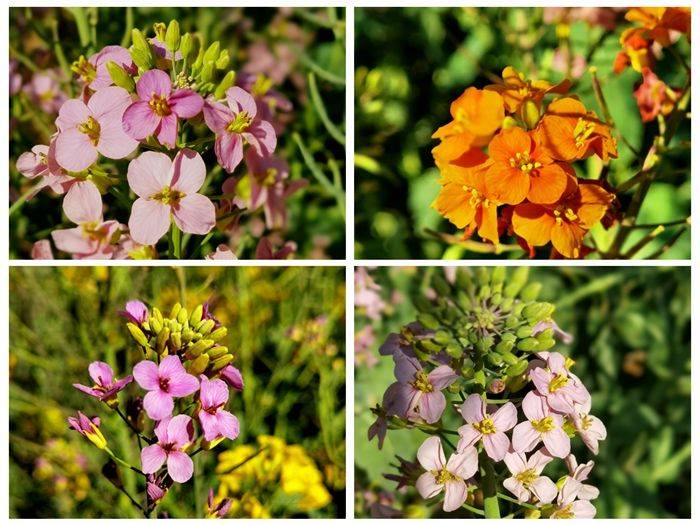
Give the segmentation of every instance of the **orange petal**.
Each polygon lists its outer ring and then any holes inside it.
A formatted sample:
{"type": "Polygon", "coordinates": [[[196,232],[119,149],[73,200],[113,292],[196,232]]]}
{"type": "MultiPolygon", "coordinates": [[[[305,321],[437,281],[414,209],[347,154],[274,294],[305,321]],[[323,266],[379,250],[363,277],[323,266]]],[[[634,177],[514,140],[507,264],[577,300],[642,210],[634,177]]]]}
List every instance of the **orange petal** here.
{"type": "Polygon", "coordinates": [[[589,229],[602,219],[614,199],[614,195],[610,193],[598,184],[584,182],[579,185],[580,203],[577,209],[575,210],[580,222],[584,228],[589,229]]]}
{"type": "Polygon", "coordinates": [[[585,154],[586,148],[577,148],[574,137],[574,130],[575,124],[569,119],[553,115],[545,115],[541,120],[535,132],[535,137],[540,146],[552,157],[556,159],[568,162],[578,159],[583,151],[585,154]]]}
{"type": "Polygon", "coordinates": [[[437,164],[447,163],[455,159],[459,158],[468,151],[469,151],[472,146],[474,136],[469,133],[463,133],[446,138],[437,146],[432,151],[433,156],[437,164]]]}
{"type": "Polygon", "coordinates": [[[554,163],[543,166],[539,171],[537,176],[530,175],[530,188],[527,197],[531,202],[539,204],[550,204],[555,202],[560,199],[567,187],[569,176],[558,164],[554,163]]]}
{"type": "Polygon", "coordinates": [[[478,233],[481,238],[488,240],[495,244],[499,244],[497,209],[497,205],[491,202],[484,203],[480,206],[476,217],[476,221],[479,226],[478,233]]]}
{"type": "Polygon", "coordinates": [[[551,238],[554,248],[565,257],[570,258],[579,258],[581,251],[582,239],[586,232],[583,228],[574,223],[568,223],[564,221],[558,224],[554,224],[551,230],[551,238]]]}
{"type": "Polygon", "coordinates": [[[530,187],[530,176],[516,168],[512,168],[499,164],[494,163],[486,172],[486,177],[485,184],[489,194],[497,201],[501,203],[512,204],[518,204],[525,200],[530,187]]]}
{"type": "Polygon", "coordinates": [[[542,206],[530,203],[524,203],[515,207],[512,218],[513,231],[519,236],[523,238],[532,246],[542,246],[546,244],[550,241],[552,228],[555,226],[555,220],[548,210],[542,206]]]}
{"type": "Polygon", "coordinates": [[[504,129],[499,132],[492,140],[489,145],[489,156],[496,162],[508,164],[510,160],[515,154],[524,152],[531,153],[534,147],[534,142],[530,135],[522,129],[518,127],[504,129]]]}
{"type": "Polygon", "coordinates": [[[462,184],[454,182],[449,182],[443,186],[438,195],[431,205],[435,209],[442,215],[452,222],[457,228],[463,228],[473,223],[476,212],[475,208],[471,204],[471,195],[465,191],[462,184]]]}

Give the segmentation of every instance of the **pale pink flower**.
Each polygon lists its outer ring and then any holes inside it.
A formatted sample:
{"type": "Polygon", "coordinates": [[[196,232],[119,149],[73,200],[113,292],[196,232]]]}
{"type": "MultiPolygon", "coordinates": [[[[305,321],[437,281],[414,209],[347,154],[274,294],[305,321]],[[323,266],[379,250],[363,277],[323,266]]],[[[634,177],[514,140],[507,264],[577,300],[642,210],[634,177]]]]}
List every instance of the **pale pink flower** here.
{"type": "Polygon", "coordinates": [[[224,244],[217,245],[216,251],[205,256],[205,259],[210,260],[235,260],[239,259],[236,256],[228,246],[224,244]]]}
{"type": "Polygon", "coordinates": [[[39,181],[27,198],[31,199],[44,188],[48,186],[54,191],[60,194],[65,192],[70,178],[62,174],[54,174],[50,168],[49,156],[51,151],[50,146],[42,145],[35,145],[30,151],[22,153],[18,158],[16,164],[17,170],[24,176],[32,180],[39,179],[39,181]]]}
{"type": "Polygon", "coordinates": [[[128,50],[118,45],[105,46],[102,50],[90,56],[86,63],[82,64],[82,69],[77,73],[80,79],[92,90],[96,91],[113,85],[113,81],[107,68],[107,64],[112,61],[122,67],[128,74],[133,75],[137,73],[137,69],[128,50]]]}
{"type": "Polygon", "coordinates": [[[590,395],[579,379],[566,368],[564,355],[556,352],[543,352],[538,355],[544,359],[544,363],[535,362],[530,372],[530,377],[539,394],[545,397],[549,406],[555,411],[565,414],[575,413],[575,403],[583,404],[590,399],[590,395]]]}
{"type": "Polygon", "coordinates": [[[145,152],[130,162],[127,175],[129,185],[139,198],[134,202],[129,221],[130,236],[137,242],[146,245],[153,245],[169,230],[171,215],[178,228],[184,232],[195,234],[206,234],[215,226],[215,208],[210,200],[197,192],[204,182],[206,175],[206,167],[199,153],[189,149],[185,149],[178,152],[173,161],[164,153],[145,152]]]}
{"type": "Polygon", "coordinates": [[[198,416],[203,432],[205,440],[212,441],[220,437],[226,437],[230,439],[236,439],[239,433],[239,421],[234,415],[223,409],[228,401],[229,393],[226,383],[220,379],[214,379],[210,380],[204,375],[200,375],[200,391],[199,398],[201,406],[198,416]]]}
{"type": "Polygon", "coordinates": [[[46,239],[45,239],[34,242],[31,251],[31,258],[35,260],[49,260],[54,259],[50,241],[46,239]]]}
{"type": "Polygon", "coordinates": [[[607,431],[605,426],[599,418],[590,414],[591,404],[590,396],[587,401],[582,404],[576,404],[574,413],[572,417],[574,425],[582,440],[589,450],[595,454],[598,454],[599,446],[598,442],[607,438],[607,431]]]}
{"type": "Polygon", "coordinates": [[[148,308],[144,303],[138,300],[131,300],[126,303],[124,310],[117,312],[120,316],[137,325],[143,325],[148,319],[148,308]]]}
{"type": "Polygon", "coordinates": [[[545,397],[531,390],[523,399],[521,408],[528,420],[515,425],[512,436],[512,447],[517,452],[528,452],[532,450],[542,441],[548,453],[555,457],[564,458],[570,453],[570,439],[562,428],[564,420],[562,416],[551,411],[545,397]]]}
{"type": "Polygon", "coordinates": [[[153,246],[140,244],[133,240],[129,234],[123,234],[120,236],[113,259],[123,260],[126,259],[138,260],[153,259],[157,258],[157,253],[153,246]]]}
{"type": "Polygon", "coordinates": [[[550,478],[541,475],[542,470],[553,458],[541,449],[532,454],[529,459],[522,453],[509,453],[504,456],[504,461],[512,476],[503,481],[503,486],[516,496],[518,500],[524,503],[529,501],[533,495],[539,502],[545,504],[550,503],[557,495],[558,490],[555,484],[550,478]]]}
{"type": "Polygon", "coordinates": [[[119,380],[115,379],[113,370],[107,363],[96,361],[89,364],[88,371],[90,376],[95,384],[91,387],[80,384],[73,384],[74,387],[82,392],[99,399],[104,402],[108,402],[115,399],[117,393],[125,388],[134,379],[130,374],[119,380]]]}
{"type": "Polygon", "coordinates": [[[510,402],[504,404],[492,414],[488,413],[485,400],[478,394],[470,394],[461,406],[461,414],[467,424],[462,426],[458,430],[460,437],[457,450],[462,451],[482,440],[484,448],[489,457],[496,461],[501,461],[510,448],[510,442],[505,432],[511,429],[517,422],[517,411],[514,405],[510,402]]]}
{"type": "Polygon", "coordinates": [[[457,453],[452,454],[447,463],[440,438],[436,436],[431,436],[420,447],[417,453],[417,458],[422,467],[427,471],[420,476],[416,482],[416,489],[425,500],[436,496],[444,490],[445,496],[442,509],[446,512],[451,512],[461,507],[466,500],[468,492],[466,480],[472,477],[478,469],[478,455],[475,447],[471,446],[457,453]]]}
{"type": "Polygon", "coordinates": [[[173,398],[187,397],[197,391],[199,387],[199,382],[196,377],[188,374],[182,365],[179,357],[175,355],[169,355],[164,358],[159,365],[149,360],[143,360],[134,366],[133,375],[137,383],[144,389],[149,391],[144,398],[144,408],[148,416],[154,420],[161,420],[170,416],[174,407],[173,398]]]}
{"type": "Polygon", "coordinates": [[[187,119],[195,116],[201,112],[204,101],[200,95],[190,89],[178,89],[174,91],[170,77],[166,72],[155,69],[143,73],[136,85],[136,91],[139,99],[131,104],[123,114],[123,129],[133,139],[142,140],[151,135],[155,135],[161,144],[174,148],[177,140],[178,126],[178,118],[187,119]]]}
{"type": "Polygon", "coordinates": [[[581,483],[580,489],[578,495],[578,499],[589,500],[596,499],[599,495],[599,489],[591,485],[582,483],[588,479],[588,477],[595,464],[592,460],[584,464],[578,464],[575,455],[571,454],[565,458],[565,462],[569,471],[569,475],[575,480],[581,483]]]}
{"type": "Polygon", "coordinates": [[[595,507],[587,500],[580,500],[578,499],[581,488],[581,483],[568,476],[560,489],[557,499],[554,510],[550,517],[553,519],[590,519],[595,517],[596,511],[595,507]]]}
{"type": "Polygon", "coordinates": [[[139,143],[126,135],[122,129],[122,115],[131,102],[130,94],[123,88],[112,86],[102,89],[94,94],[86,104],[80,99],[70,99],[62,105],[56,123],[59,132],[56,138],[56,160],[60,166],[69,171],[76,172],[83,171],[96,162],[99,153],[110,159],[121,159],[133,152],[139,143]]]}
{"type": "Polygon", "coordinates": [[[33,74],[31,80],[22,89],[32,103],[37,106],[44,112],[50,114],[56,114],[59,110],[61,106],[68,98],[66,94],[61,91],[59,83],[54,75],[44,72],[38,72],[33,74]]]}
{"type": "Polygon", "coordinates": [[[172,480],[179,483],[184,483],[192,477],[194,468],[192,460],[184,450],[192,443],[194,432],[192,418],[186,415],[182,414],[161,420],[155,427],[155,433],[158,439],[158,443],[145,447],[141,452],[141,470],[146,474],[152,474],[158,471],[165,462],[167,465],[167,471],[172,480]]]}
{"type": "Polygon", "coordinates": [[[73,185],[65,197],[63,203],[63,210],[67,217],[78,226],[75,228],[53,231],[51,235],[57,249],[72,254],[75,259],[110,259],[116,250],[112,241],[121,229],[121,225],[115,220],[104,221],[102,213],[102,202],[99,190],[90,182],[82,181],[73,185]]]}
{"type": "Polygon", "coordinates": [[[380,320],[382,311],[386,308],[386,304],[380,295],[381,287],[372,278],[366,268],[362,267],[357,267],[354,274],[355,298],[355,307],[361,309],[368,318],[374,320],[380,320]]]}
{"type": "Polygon", "coordinates": [[[227,106],[212,99],[207,100],[204,104],[203,109],[204,119],[210,130],[216,134],[215,151],[219,164],[229,173],[233,172],[243,158],[244,141],[248,143],[260,156],[268,156],[274,152],[277,140],[275,132],[271,124],[258,116],[257,106],[252,96],[240,87],[235,86],[228,89],[226,93],[227,106]]]}

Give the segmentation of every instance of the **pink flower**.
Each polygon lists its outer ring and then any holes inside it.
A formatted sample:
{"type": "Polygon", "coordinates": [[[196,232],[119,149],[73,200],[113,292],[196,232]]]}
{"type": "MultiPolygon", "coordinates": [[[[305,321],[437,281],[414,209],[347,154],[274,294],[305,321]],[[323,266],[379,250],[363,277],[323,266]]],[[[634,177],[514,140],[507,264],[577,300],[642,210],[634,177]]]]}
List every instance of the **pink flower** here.
{"type": "Polygon", "coordinates": [[[509,450],[510,444],[505,432],[511,429],[517,422],[517,410],[511,402],[507,402],[492,414],[487,413],[486,402],[479,394],[470,394],[464,402],[461,408],[461,414],[467,424],[462,426],[458,430],[460,437],[458,445],[458,451],[462,451],[482,439],[485,450],[489,457],[496,461],[501,461],[509,450]]]}
{"type": "Polygon", "coordinates": [[[143,73],[136,85],[136,89],[139,99],[128,107],[123,115],[123,129],[130,137],[141,141],[153,133],[161,144],[174,148],[177,140],[178,126],[178,118],[188,119],[195,116],[201,112],[204,101],[201,96],[190,89],[178,89],[173,92],[171,80],[166,72],[155,69],[143,73]]]}
{"type": "Polygon", "coordinates": [[[35,145],[30,151],[22,153],[18,158],[16,164],[17,170],[24,176],[30,179],[39,179],[40,181],[28,197],[28,199],[32,198],[44,188],[48,186],[54,191],[60,194],[65,192],[67,183],[69,183],[69,177],[62,174],[53,174],[49,163],[50,147],[45,145],[35,145]]]}
{"type": "Polygon", "coordinates": [[[100,51],[94,54],[86,61],[81,57],[77,64],[74,64],[73,70],[86,85],[94,91],[96,91],[113,85],[112,79],[107,68],[107,64],[112,61],[122,67],[128,74],[133,75],[137,73],[137,69],[128,50],[118,45],[111,45],[105,47],[100,51]]]}
{"type": "Polygon", "coordinates": [[[50,114],[56,114],[59,110],[61,106],[68,98],[66,94],[61,91],[59,83],[53,75],[43,72],[38,72],[33,75],[29,83],[25,84],[23,89],[30,101],[44,112],[50,114]]]}
{"type": "Polygon", "coordinates": [[[235,389],[239,391],[243,391],[244,387],[244,382],[243,377],[241,373],[237,368],[232,365],[227,365],[221,372],[220,376],[223,381],[230,386],[235,389]]]}
{"type": "Polygon", "coordinates": [[[143,302],[136,300],[126,302],[125,309],[118,312],[118,314],[134,324],[141,325],[148,320],[148,309],[143,302]]]}
{"type": "Polygon", "coordinates": [[[129,185],[139,198],[134,202],[129,221],[130,236],[137,242],[146,245],[153,245],[169,230],[171,214],[178,228],[184,232],[195,234],[206,234],[215,226],[215,207],[208,198],[198,193],[206,177],[206,167],[199,153],[189,149],[183,149],[177,153],[173,161],[164,153],[145,152],[130,162],[127,175],[129,185]]]}
{"type": "Polygon", "coordinates": [[[530,376],[539,394],[545,397],[549,406],[555,411],[565,414],[569,414],[575,412],[575,403],[583,404],[590,399],[590,395],[579,379],[566,368],[564,355],[556,352],[543,352],[538,355],[545,360],[542,366],[534,366],[530,371],[530,376]]]}
{"type": "Polygon", "coordinates": [[[23,79],[21,73],[18,72],[19,65],[18,61],[14,59],[10,59],[9,62],[8,72],[9,80],[9,93],[11,96],[17,94],[20,90],[22,86],[23,79]]]}
{"type": "Polygon", "coordinates": [[[577,500],[581,489],[581,483],[568,476],[559,491],[554,511],[549,518],[556,519],[590,519],[595,517],[596,511],[595,507],[587,500],[577,500]]]}
{"type": "Polygon", "coordinates": [[[364,314],[370,319],[375,320],[380,320],[382,311],[386,308],[386,304],[380,294],[381,288],[372,278],[368,271],[363,267],[358,267],[355,271],[354,275],[355,297],[355,307],[364,310],[364,314]]]}
{"type": "Polygon", "coordinates": [[[199,396],[201,407],[198,417],[203,431],[205,440],[212,441],[220,437],[226,437],[230,439],[235,439],[239,433],[239,421],[234,415],[223,409],[228,400],[229,394],[227,385],[223,380],[219,379],[210,380],[204,375],[200,375],[200,392],[199,396]]]}
{"type": "Polygon", "coordinates": [[[431,436],[420,447],[417,453],[417,458],[422,467],[427,471],[420,476],[416,482],[416,488],[424,499],[432,498],[444,490],[445,494],[443,509],[446,513],[459,509],[466,500],[468,491],[465,481],[473,476],[478,469],[478,460],[476,447],[467,447],[462,451],[451,455],[447,463],[439,436],[431,436]]]}
{"type": "Polygon", "coordinates": [[[409,400],[406,417],[413,420],[422,419],[431,424],[437,422],[441,417],[446,407],[446,400],[442,391],[454,382],[458,377],[448,365],[440,365],[427,374],[416,358],[408,357],[398,353],[395,358],[395,364],[394,373],[400,386],[399,395],[409,400]]]}
{"type": "Polygon", "coordinates": [[[174,417],[161,420],[155,427],[155,433],[158,439],[158,443],[145,447],[141,452],[141,469],[146,474],[152,474],[158,471],[164,463],[167,463],[167,471],[172,480],[179,483],[184,483],[192,477],[194,468],[192,460],[184,450],[192,442],[194,431],[191,417],[182,414],[174,417]]]}
{"type": "Polygon", "coordinates": [[[144,407],[148,416],[155,421],[169,417],[172,413],[174,406],[173,398],[185,397],[197,391],[199,384],[197,378],[187,373],[182,365],[178,356],[171,355],[164,358],[159,365],[149,360],[143,360],[134,366],[133,375],[137,383],[144,389],[149,391],[144,398],[144,407]]]}
{"type": "Polygon", "coordinates": [[[545,466],[553,459],[550,455],[538,450],[527,459],[524,453],[509,453],[504,456],[504,461],[512,476],[503,481],[503,486],[516,496],[520,502],[528,502],[533,494],[540,503],[549,504],[557,495],[558,489],[550,478],[540,475],[545,466]]]}
{"type": "Polygon", "coordinates": [[[113,238],[119,233],[121,226],[116,220],[104,221],[102,214],[102,202],[99,190],[90,182],[82,181],[73,185],[64,199],[63,210],[67,217],[79,227],[68,229],[56,230],[51,233],[56,249],[72,254],[75,259],[111,259],[116,247],[112,243],[113,238]]]}
{"type": "Polygon", "coordinates": [[[99,153],[110,159],[121,159],[133,152],[138,143],[122,131],[122,115],[132,100],[129,93],[121,87],[112,86],[102,89],[94,94],[86,104],[80,99],[70,99],[62,105],[56,123],[59,132],[56,138],[56,160],[61,167],[69,171],[78,172],[85,170],[97,160],[99,153]]]}
{"type": "Polygon", "coordinates": [[[104,402],[108,402],[116,398],[116,394],[127,386],[134,379],[130,374],[119,380],[115,380],[113,370],[107,363],[96,361],[90,364],[88,370],[90,376],[95,383],[91,388],[80,384],[72,384],[75,388],[89,395],[97,398],[104,402]]]}
{"type": "Polygon", "coordinates": [[[243,158],[243,152],[244,140],[261,156],[268,156],[274,152],[276,145],[276,135],[272,126],[269,122],[258,117],[256,103],[252,96],[240,87],[235,86],[228,89],[226,93],[228,107],[211,99],[205,102],[203,108],[204,119],[208,127],[216,134],[215,151],[219,163],[228,173],[232,173],[243,158]]]}
{"type": "Polygon", "coordinates": [[[582,483],[587,479],[594,465],[594,461],[590,461],[585,464],[578,464],[575,455],[571,454],[565,458],[565,462],[569,471],[570,476],[581,484],[578,495],[578,499],[589,500],[596,499],[599,495],[599,490],[595,487],[591,485],[582,483]]]}
{"type": "Polygon", "coordinates": [[[662,81],[657,76],[650,68],[644,67],[642,71],[643,82],[638,85],[634,93],[643,123],[655,120],[658,115],[668,115],[673,109],[678,98],[679,98],[681,90],[672,88],[668,86],[662,81]]]}
{"type": "Polygon", "coordinates": [[[211,518],[223,518],[229,511],[232,505],[233,501],[229,498],[223,498],[218,502],[216,502],[213,489],[210,488],[209,491],[207,501],[207,516],[211,518]]]}
{"type": "Polygon", "coordinates": [[[46,239],[35,242],[32,247],[31,252],[31,258],[35,260],[49,260],[54,258],[51,246],[50,241],[46,239]]]}
{"type": "Polygon", "coordinates": [[[600,419],[590,414],[591,404],[590,396],[587,401],[582,404],[577,404],[573,417],[574,425],[582,440],[589,450],[595,454],[598,454],[599,447],[598,442],[606,439],[607,435],[606,427],[600,419]]]}
{"type": "Polygon", "coordinates": [[[236,256],[228,246],[224,244],[220,244],[217,248],[216,251],[205,256],[205,259],[210,260],[237,260],[236,256]]]}
{"type": "Polygon", "coordinates": [[[564,458],[570,453],[570,439],[562,428],[564,417],[551,411],[544,397],[531,390],[524,398],[521,407],[528,420],[520,423],[514,428],[512,436],[512,447],[517,452],[528,452],[534,449],[541,440],[548,453],[555,457],[564,458]]]}
{"type": "Polygon", "coordinates": [[[263,236],[260,240],[256,248],[255,257],[256,259],[275,260],[283,260],[288,258],[288,256],[296,251],[296,244],[293,242],[286,242],[279,250],[275,250],[269,238],[263,236]]]}
{"type": "Polygon", "coordinates": [[[106,449],[106,441],[103,435],[99,429],[101,422],[99,417],[89,418],[79,411],[76,417],[68,417],[67,420],[71,428],[76,431],[100,449],[106,449]]]}
{"type": "MultiPolygon", "coordinates": [[[[380,355],[389,355],[396,356],[399,352],[409,357],[416,357],[412,345],[413,341],[433,337],[434,331],[425,329],[419,322],[412,322],[401,328],[400,333],[391,333],[380,347],[379,350],[380,355]]],[[[357,275],[360,269],[366,272],[363,268],[358,268],[355,274],[356,285],[358,281],[358,277],[365,279],[361,275],[357,275]]],[[[357,290],[356,295],[355,306],[362,306],[357,303],[357,290]]],[[[382,308],[385,306],[382,302],[382,308]]]]}

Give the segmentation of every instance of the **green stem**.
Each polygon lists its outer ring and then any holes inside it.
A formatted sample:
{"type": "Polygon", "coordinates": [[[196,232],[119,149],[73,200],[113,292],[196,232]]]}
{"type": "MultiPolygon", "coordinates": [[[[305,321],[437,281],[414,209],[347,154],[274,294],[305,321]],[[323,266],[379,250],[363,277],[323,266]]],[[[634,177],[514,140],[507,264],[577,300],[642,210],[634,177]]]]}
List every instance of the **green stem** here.
{"type": "Polygon", "coordinates": [[[171,247],[171,253],[174,258],[179,259],[181,258],[181,241],[180,230],[173,220],[171,227],[171,233],[170,237],[171,247]]]}
{"type": "Polygon", "coordinates": [[[344,134],[334,124],[329,117],[322,99],[318,90],[316,79],[316,75],[311,71],[308,75],[308,84],[312,102],[321,121],[328,132],[337,142],[343,146],[345,146],[345,139],[344,134]]]}
{"type": "Polygon", "coordinates": [[[483,470],[483,483],[482,487],[484,496],[484,514],[487,519],[500,519],[500,512],[496,488],[496,484],[494,466],[491,460],[484,450],[481,453],[480,463],[483,470]]]}
{"type": "Polygon", "coordinates": [[[539,509],[534,505],[527,503],[520,502],[520,501],[507,495],[498,492],[497,497],[509,502],[517,504],[528,509],[535,510],[539,509]]]}
{"type": "Polygon", "coordinates": [[[117,463],[128,469],[132,470],[145,477],[145,473],[139,469],[131,465],[117,456],[107,447],[104,448],[105,452],[117,463]]]}
{"type": "Polygon", "coordinates": [[[10,206],[9,211],[9,218],[15,213],[21,209],[26,202],[30,195],[36,191],[38,185],[42,184],[40,183],[34,186],[27,191],[23,194],[10,206]]]}
{"type": "Polygon", "coordinates": [[[464,503],[462,507],[477,515],[482,516],[485,514],[483,510],[479,509],[468,504],[464,503]]]}
{"type": "Polygon", "coordinates": [[[79,34],[80,44],[85,51],[90,45],[90,33],[85,8],[79,7],[68,7],[67,10],[73,14],[79,34]]]}

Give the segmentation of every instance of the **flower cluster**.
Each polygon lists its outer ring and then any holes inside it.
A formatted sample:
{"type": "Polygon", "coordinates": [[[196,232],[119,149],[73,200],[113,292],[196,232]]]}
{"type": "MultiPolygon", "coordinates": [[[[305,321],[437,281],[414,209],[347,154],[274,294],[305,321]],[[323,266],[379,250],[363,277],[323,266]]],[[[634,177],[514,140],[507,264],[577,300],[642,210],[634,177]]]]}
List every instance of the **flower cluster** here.
{"type": "MultiPolygon", "coordinates": [[[[213,235],[216,226],[230,242],[221,245],[210,258],[235,259],[235,236],[241,237],[242,217],[262,210],[266,225],[257,228],[259,235],[258,257],[287,257],[295,248],[289,244],[279,251],[262,231],[283,229],[287,222],[285,200],[305,184],[305,180],[289,181],[289,166],[276,153],[279,111],[290,111],[291,103],[276,91],[267,77],[228,70],[230,56],[217,40],[206,47],[199,36],[188,33],[181,35],[178,21],[155,24],[152,38],[133,28],[131,48],[109,45],[88,57],[80,56],[70,67],[80,93],[71,99],[62,90],[57,75],[36,73],[24,91],[48,113],[58,113],[49,143],[37,145],[17,158],[17,171],[35,182],[28,199],[44,188],[63,196],[63,212],[75,228],[56,228],[50,234],[56,248],[78,259],[148,259],[162,254],[157,245],[169,233],[169,256],[180,258],[186,245],[180,234],[213,235]],[[213,199],[206,195],[215,176],[223,172],[231,176],[221,181],[221,195],[213,199]],[[114,210],[117,204],[131,208],[127,223],[103,215],[114,210]],[[212,145],[218,168],[207,167],[203,158],[212,145]],[[116,160],[129,160],[126,171],[116,160]],[[245,174],[234,174],[243,165],[245,174]]],[[[32,252],[35,257],[53,257],[47,238],[32,252]]],[[[65,90],[72,92],[76,85],[64,79],[65,90]]],[[[11,81],[21,84],[22,76],[14,72],[11,81]]]]}
{"type": "MultiPolygon", "coordinates": [[[[629,67],[642,74],[642,80],[634,92],[643,122],[654,121],[659,116],[666,116],[671,112],[684,90],[666,85],[654,72],[654,68],[664,48],[671,48],[684,33],[690,40],[691,12],[690,7],[641,7],[629,9],[625,15],[626,20],[635,24],[621,32],[620,45],[624,49],[617,54],[614,64],[614,72],[619,73],[629,67]]],[[[688,64],[682,64],[686,69],[688,64]]]]}
{"type": "MultiPolygon", "coordinates": [[[[68,419],[69,425],[99,449],[105,451],[115,464],[130,468],[143,476],[143,487],[146,493],[145,504],[138,506],[145,515],[149,515],[166,495],[172,483],[186,483],[194,474],[193,456],[202,450],[210,450],[225,439],[237,439],[239,432],[239,422],[236,416],[226,410],[231,388],[239,391],[243,389],[243,376],[231,363],[233,356],[226,347],[218,345],[228,332],[209,311],[206,304],[197,306],[191,313],[177,303],[167,318],[155,307],[150,310],[141,301],[129,301],[121,315],[127,320],[126,325],[132,337],[142,350],[144,359],[134,365],[131,374],[116,379],[112,366],[98,361],[90,364],[88,371],[92,385],[73,384],[75,388],[99,401],[118,414],[136,437],[140,451],[140,467],[135,467],[115,455],[102,431],[100,417],[89,417],[81,412],[68,419]],[[135,382],[145,394],[120,403],[119,393],[135,382]],[[144,422],[144,414],[150,421],[144,422]]],[[[225,503],[212,513],[221,517],[225,503]]]]}
{"type": "Polygon", "coordinates": [[[555,255],[571,258],[583,257],[589,249],[582,243],[585,234],[607,214],[615,196],[600,182],[578,178],[572,163],[595,155],[606,162],[617,156],[617,145],[609,126],[572,95],[567,95],[570,85],[569,81],[554,85],[542,80],[530,80],[510,66],[503,70],[503,82],[480,89],[471,86],[451,104],[450,112],[453,120],[436,131],[433,136],[442,142],[432,151],[441,175],[441,191],[432,206],[459,228],[464,228],[466,238],[476,231],[481,238],[496,245],[506,232],[515,234],[520,244],[534,256],[534,248],[552,243],[555,255]],[[546,105],[545,97],[556,94],[556,99],[546,105]]]}
{"type": "Polygon", "coordinates": [[[273,436],[259,436],[257,446],[242,444],[220,454],[216,471],[219,476],[220,483],[218,497],[232,501],[230,516],[248,518],[270,518],[270,513],[263,503],[271,498],[271,494],[281,491],[287,499],[292,498],[290,505],[290,515],[299,511],[307,513],[324,507],[331,502],[331,496],[324,484],[323,476],[310,456],[301,445],[289,445],[280,438],[273,436]]]}
{"type": "Polygon", "coordinates": [[[599,441],[606,438],[606,428],[591,412],[591,396],[581,380],[572,372],[573,361],[552,350],[557,338],[570,342],[571,336],[560,330],[553,320],[554,305],[536,300],[540,284],[527,282],[527,268],[519,268],[509,277],[503,267],[489,271],[481,267],[474,276],[467,268],[459,268],[453,283],[436,274],[431,283],[436,296],[432,301],[421,296],[416,300],[417,320],[403,327],[400,333],[390,334],[379,353],[393,357],[396,382],[389,386],[380,405],[373,409],[378,419],[369,429],[369,439],[377,435],[380,449],[389,429],[401,428],[418,429],[430,435],[417,450],[417,463],[401,459],[398,475],[387,475],[401,486],[414,486],[424,499],[432,499],[443,493],[443,510],[450,513],[462,507],[485,517],[500,517],[498,499],[515,502],[529,517],[594,517],[596,510],[590,501],[598,496],[598,490],[585,483],[594,463],[579,464],[572,452],[571,440],[578,438],[596,455],[599,441]],[[564,460],[568,472],[556,482],[542,471],[556,459],[564,460]],[[453,453],[447,458],[443,446],[450,445],[453,453]],[[452,434],[460,439],[456,444],[451,441],[452,434]],[[500,492],[501,486],[513,496],[500,492]]]}

